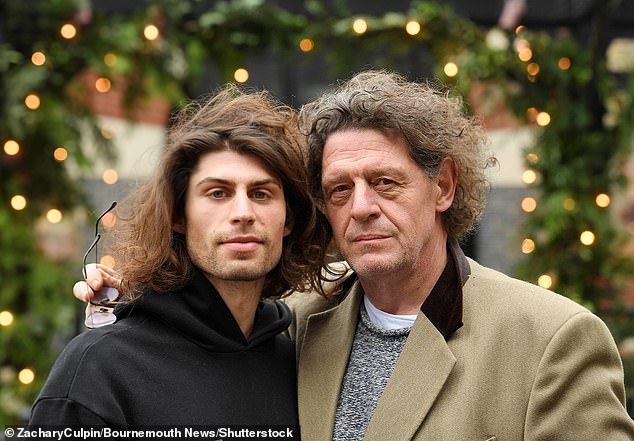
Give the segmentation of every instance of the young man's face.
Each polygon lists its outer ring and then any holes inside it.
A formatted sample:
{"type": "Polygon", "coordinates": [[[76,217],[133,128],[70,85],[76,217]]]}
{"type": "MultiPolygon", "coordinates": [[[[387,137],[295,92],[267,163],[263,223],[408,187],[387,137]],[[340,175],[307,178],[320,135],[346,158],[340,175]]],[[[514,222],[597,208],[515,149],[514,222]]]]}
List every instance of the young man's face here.
{"type": "Polygon", "coordinates": [[[450,207],[455,189],[455,182],[452,165],[443,163],[438,179],[430,179],[417,163],[410,157],[404,139],[397,137],[389,137],[379,131],[370,129],[337,131],[329,136],[325,144],[322,161],[322,187],[328,216],[338,246],[343,255],[360,277],[374,277],[389,273],[393,274],[408,273],[422,265],[426,265],[435,248],[443,245],[444,237],[441,213],[450,207]]]}
{"type": "Polygon", "coordinates": [[[194,265],[204,272],[208,279],[213,283],[217,281],[263,281],[265,277],[277,264],[281,258],[283,238],[291,232],[286,223],[286,206],[282,184],[257,157],[229,151],[206,153],[200,159],[189,180],[185,203],[185,219],[174,227],[175,231],[185,234],[188,253],[194,265]]]}

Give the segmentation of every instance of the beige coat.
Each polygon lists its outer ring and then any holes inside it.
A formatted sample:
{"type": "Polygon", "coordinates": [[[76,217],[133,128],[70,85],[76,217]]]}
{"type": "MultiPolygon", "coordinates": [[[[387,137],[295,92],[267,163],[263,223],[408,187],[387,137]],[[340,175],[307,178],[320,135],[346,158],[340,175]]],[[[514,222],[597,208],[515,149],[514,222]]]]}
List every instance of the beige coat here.
{"type": "MultiPolygon", "coordinates": [[[[410,440],[447,441],[589,440],[594,441],[634,440],[634,423],[624,409],[623,369],[614,340],[603,322],[587,310],[564,297],[506,276],[469,260],[471,274],[464,288],[463,327],[457,330],[447,342],[427,318],[420,312],[369,425],[365,440],[384,441],[410,440]]],[[[357,281],[344,299],[328,301],[314,294],[296,294],[287,300],[297,317],[290,330],[298,349],[298,395],[302,441],[331,441],[337,401],[356,327],[363,292],[357,281]]]]}

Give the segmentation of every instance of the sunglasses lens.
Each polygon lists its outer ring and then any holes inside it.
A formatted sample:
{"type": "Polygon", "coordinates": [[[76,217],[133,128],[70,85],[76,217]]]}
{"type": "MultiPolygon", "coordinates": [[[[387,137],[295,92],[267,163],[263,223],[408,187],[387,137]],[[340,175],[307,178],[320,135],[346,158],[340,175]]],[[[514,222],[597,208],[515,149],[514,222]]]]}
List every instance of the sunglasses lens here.
{"type": "Polygon", "coordinates": [[[102,302],[113,302],[119,298],[119,291],[115,288],[109,287],[105,287],[100,290],[96,291],[91,303],[96,303],[98,304],[102,302]]]}

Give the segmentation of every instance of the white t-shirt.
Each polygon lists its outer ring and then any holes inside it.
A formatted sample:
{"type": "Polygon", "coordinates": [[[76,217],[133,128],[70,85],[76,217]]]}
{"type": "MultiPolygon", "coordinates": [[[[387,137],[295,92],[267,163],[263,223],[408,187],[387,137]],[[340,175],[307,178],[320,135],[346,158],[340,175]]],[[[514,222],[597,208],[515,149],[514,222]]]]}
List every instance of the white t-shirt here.
{"type": "Polygon", "coordinates": [[[370,320],[374,325],[380,328],[388,330],[396,329],[411,328],[416,320],[417,314],[410,314],[398,315],[385,312],[375,307],[364,293],[364,304],[370,320]]]}

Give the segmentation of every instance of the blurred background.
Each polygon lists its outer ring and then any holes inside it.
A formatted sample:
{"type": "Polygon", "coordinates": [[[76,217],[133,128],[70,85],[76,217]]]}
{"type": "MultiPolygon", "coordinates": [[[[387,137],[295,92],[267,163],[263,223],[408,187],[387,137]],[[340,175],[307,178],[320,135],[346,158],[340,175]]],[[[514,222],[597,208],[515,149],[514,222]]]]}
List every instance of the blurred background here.
{"type": "MultiPolygon", "coordinates": [[[[634,118],[634,2],[623,0],[453,0],[449,1],[393,0],[220,1],[202,0],[3,0],[0,4],[0,320],[0,425],[24,422],[58,352],[83,328],[83,306],[71,296],[72,283],[81,278],[82,255],[93,239],[95,217],[151,172],[163,149],[164,133],[173,111],[187,100],[211,92],[227,81],[267,90],[297,108],[340,80],[368,67],[396,70],[413,80],[431,79],[446,84],[465,97],[468,110],[478,115],[490,134],[490,149],[500,162],[491,172],[492,192],[480,229],[463,244],[468,254],[484,264],[555,291],[585,305],[608,323],[624,361],[630,416],[634,403],[634,168],[632,157],[634,118]]],[[[105,232],[117,222],[111,213],[102,220],[105,232]]],[[[97,256],[107,266],[115,263],[110,255],[97,256]]]]}

